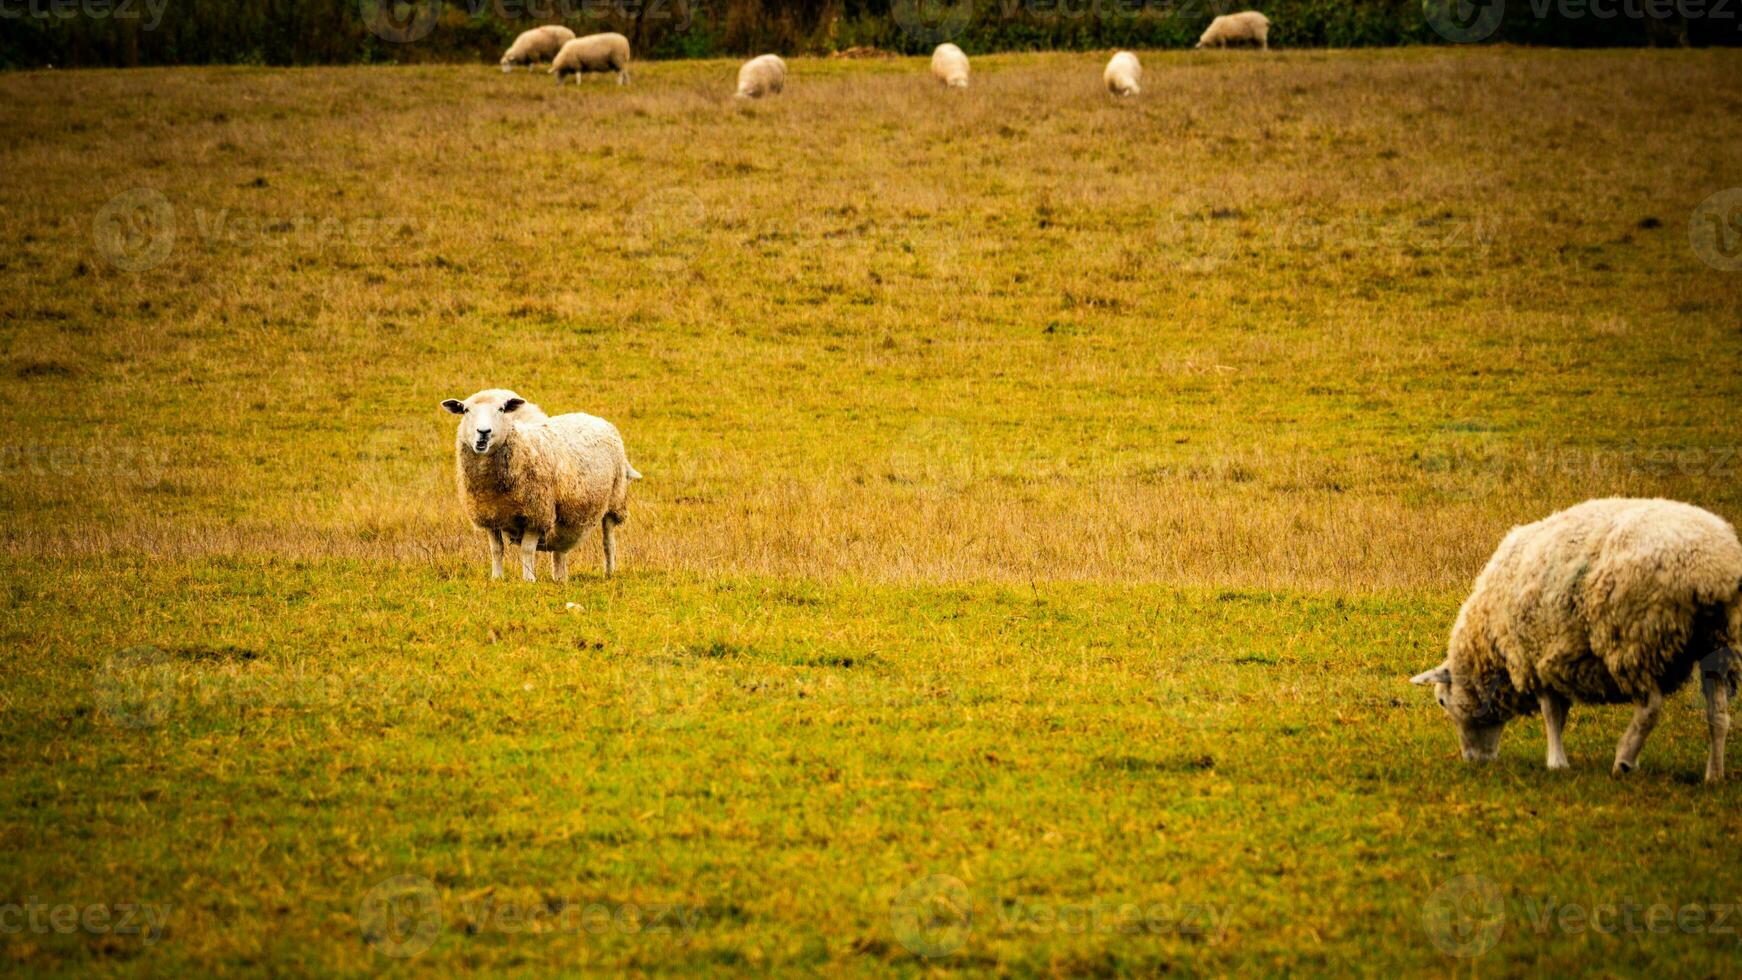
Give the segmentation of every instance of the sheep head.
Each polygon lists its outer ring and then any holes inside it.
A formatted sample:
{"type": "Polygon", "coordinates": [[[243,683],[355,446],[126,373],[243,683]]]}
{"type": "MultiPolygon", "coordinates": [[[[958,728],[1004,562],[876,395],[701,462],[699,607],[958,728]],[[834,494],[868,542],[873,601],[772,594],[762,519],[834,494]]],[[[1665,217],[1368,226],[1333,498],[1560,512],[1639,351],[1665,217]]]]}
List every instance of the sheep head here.
{"type": "Polygon", "coordinates": [[[483,455],[500,446],[517,413],[525,414],[526,401],[511,390],[489,389],[477,393],[464,400],[452,399],[443,400],[442,405],[449,412],[460,416],[457,438],[457,444],[462,450],[468,448],[476,454],[483,455]]]}
{"type": "Polygon", "coordinates": [[[1495,759],[1504,728],[1512,713],[1494,693],[1470,682],[1469,678],[1455,676],[1450,658],[1437,667],[1412,677],[1410,683],[1433,687],[1437,701],[1457,729],[1462,755],[1466,761],[1485,762],[1495,759]]]}

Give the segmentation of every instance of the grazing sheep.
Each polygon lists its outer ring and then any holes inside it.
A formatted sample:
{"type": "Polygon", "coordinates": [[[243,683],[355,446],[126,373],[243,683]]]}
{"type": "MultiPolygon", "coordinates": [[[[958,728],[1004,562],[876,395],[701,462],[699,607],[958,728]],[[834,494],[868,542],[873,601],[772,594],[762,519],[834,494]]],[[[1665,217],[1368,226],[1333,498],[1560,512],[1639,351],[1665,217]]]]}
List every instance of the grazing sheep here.
{"type": "Polygon", "coordinates": [[[617,33],[600,33],[572,39],[564,44],[552,64],[549,73],[555,75],[559,86],[568,75],[574,75],[578,84],[580,75],[591,72],[616,72],[619,86],[629,82],[630,47],[627,37],[617,33]]]}
{"type": "Polygon", "coordinates": [[[931,71],[939,81],[949,87],[958,88],[967,88],[969,79],[969,63],[967,57],[959,47],[952,43],[945,43],[938,46],[934,52],[931,64],[931,71]]]}
{"type": "Polygon", "coordinates": [[[456,457],[460,500],[471,522],[488,533],[493,579],[503,578],[504,538],[520,547],[523,579],[533,582],[537,551],[552,552],[554,581],[567,579],[567,553],[594,524],[602,528],[605,574],[610,577],[615,567],[614,529],[626,519],[628,486],[642,476],[629,464],[620,434],[609,422],[583,413],[567,414],[551,418],[512,391],[490,388],[463,400],[447,399],[441,405],[461,417],[456,438],[456,457]]]}
{"type": "Polygon", "coordinates": [[[1128,51],[1118,51],[1109,61],[1104,71],[1104,82],[1110,93],[1121,96],[1132,96],[1140,93],[1141,65],[1136,55],[1128,51]]]}
{"type": "Polygon", "coordinates": [[[1208,48],[1223,48],[1230,45],[1251,43],[1268,51],[1267,39],[1270,22],[1263,14],[1256,11],[1245,11],[1239,13],[1217,16],[1204,31],[1195,47],[1199,49],[1208,48]]]}
{"type": "Polygon", "coordinates": [[[566,43],[575,38],[574,32],[563,25],[549,25],[532,29],[520,34],[499,62],[504,73],[511,72],[516,65],[526,65],[530,71],[536,63],[548,60],[554,60],[566,43]]]}
{"type": "Polygon", "coordinates": [[[1722,780],[1729,704],[1738,676],[1735,650],[1742,649],[1742,545],[1728,522],[1695,506],[1664,500],[1606,499],[1589,501],[1511,531],[1483,570],[1457,616],[1445,663],[1412,679],[1415,684],[1433,684],[1438,701],[1457,727],[1464,759],[1476,762],[1494,758],[1506,721],[1537,708],[1547,729],[1549,769],[1567,768],[1561,730],[1571,703],[1633,703],[1633,720],[1617,747],[1613,771],[1618,775],[1635,769],[1639,753],[1665,700],[1700,666],[1710,740],[1706,780],[1722,780]]]}
{"type": "Polygon", "coordinates": [[[783,91],[787,72],[786,64],[778,55],[766,54],[747,61],[740,69],[735,98],[759,98],[769,94],[778,94],[783,91]]]}

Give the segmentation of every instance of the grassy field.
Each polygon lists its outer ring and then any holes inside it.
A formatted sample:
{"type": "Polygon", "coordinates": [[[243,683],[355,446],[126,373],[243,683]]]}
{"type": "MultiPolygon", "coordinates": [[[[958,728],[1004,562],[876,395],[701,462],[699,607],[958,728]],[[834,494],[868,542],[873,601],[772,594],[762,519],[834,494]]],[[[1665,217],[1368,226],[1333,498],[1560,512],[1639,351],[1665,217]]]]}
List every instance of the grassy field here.
{"type": "Polygon", "coordinates": [[[1517,723],[1495,767],[1463,767],[1450,726],[1407,676],[1437,662],[1461,595],[1506,528],[1594,495],[1670,495],[1742,520],[1742,283],[1702,201],[1742,184],[1742,52],[1480,50],[1147,54],[1144,96],[1116,103],[1098,88],[1101,54],[979,57],[970,91],[940,91],[917,61],[797,60],[784,97],[738,106],[727,62],[643,63],[629,88],[467,67],[27,73],[0,76],[0,433],[0,964],[28,973],[680,972],[1118,974],[1256,972],[1725,974],[1742,937],[1742,783],[1703,788],[1704,720],[1678,696],[1630,780],[1607,775],[1625,709],[1574,709],[1568,774],[1543,770],[1541,724],[1517,723]],[[492,386],[617,422],[640,471],[617,579],[602,580],[594,541],[567,585],[496,583],[454,497],[447,399],[492,386]]]}

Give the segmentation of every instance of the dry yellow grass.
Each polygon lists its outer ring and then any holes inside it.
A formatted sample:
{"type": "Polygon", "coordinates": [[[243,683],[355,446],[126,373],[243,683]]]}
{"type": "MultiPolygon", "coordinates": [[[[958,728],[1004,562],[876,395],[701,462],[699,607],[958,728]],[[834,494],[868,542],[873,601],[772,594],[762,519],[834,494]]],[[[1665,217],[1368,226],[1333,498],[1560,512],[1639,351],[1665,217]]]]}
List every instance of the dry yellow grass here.
{"type": "Polygon", "coordinates": [[[450,422],[436,402],[490,385],[512,386],[553,411],[587,410],[618,422],[643,473],[625,539],[628,568],[899,581],[1082,579],[1353,589],[1462,585],[1508,525],[1593,495],[1664,493],[1742,517],[1736,407],[1742,388],[1742,277],[1704,265],[1687,238],[1688,215],[1711,192],[1742,184],[1742,77],[1735,52],[1422,51],[1148,55],[1144,98],[1115,103],[1098,87],[1099,54],[979,57],[969,92],[941,91],[918,59],[860,62],[794,59],[788,93],[747,107],[731,101],[732,63],[641,64],[628,90],[591,80],[577,90],[471,67],[41,73],[0,77],[0,159],[17,179],[0,188],[5,398],[1,546],[24,555],[101,552],[483,558],[451,495],[450,422]],[[167,206],[174,236],[152,268],[162,234],[141,222],[116,247],[98,233],[138,188],[167,206]]]}
{"type": "Polygon", "coordinates": [[[735,63],[640,64],[630,89],[469,67],[0,74],[0,193],[0,846],[0,932],[24,902],[77,910],[147,902],[167,910],[162,934],[43,928],[0,935],[0,959],[18,971],[104,975],[510,973],[1153,975],[1480,971],[1709,976],[1735,963],[1735,936],[1706,926],[1737,898],[1711,858],[1734,848],[1742,784],[1701,787],[1705,717],[1678,697],[1630,780],[1607,776],[1625,710],[1575,710],[1568,773],[1543,769],[1539,729],[1520,722],[1494,767],[1464,767],[1440,710],[1406,678],[1438,661],[1462,592],[1507,525],[1593,495],[1662,493],[1741,518],[1742,276],[1703,263],[1688,235],[1696,204],[1742,181],[1742,52],[1423,51],[1147,54],[1143,97],[1116,103],[1099,88],[1101,54],[976,58],[972,89],[944,92],[919,60],[795,61],[787,94],[746,107],[730,101],[735,63]],[[494,585],[453,495],[447,398],[495,385],[617,422],[641,471],[618,579],[494,585]],[[1598,933],[1553,914],[1672,909],[1678,927],[1598,933]],[[694,932],[642,930],[642,912],[676,908],[694,932]],[[574,919],[597,909],[625,925],[595,932],[574,919]]]}

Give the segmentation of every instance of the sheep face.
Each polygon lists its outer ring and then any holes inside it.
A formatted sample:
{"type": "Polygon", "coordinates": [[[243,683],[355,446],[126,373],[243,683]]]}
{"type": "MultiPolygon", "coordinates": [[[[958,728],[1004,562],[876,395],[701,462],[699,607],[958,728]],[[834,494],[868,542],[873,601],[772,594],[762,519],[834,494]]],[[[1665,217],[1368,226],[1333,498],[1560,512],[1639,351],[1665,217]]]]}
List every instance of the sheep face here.
{"type": "Polygon", "coordinates": [[[448,399],[442,402],[443,407],[451,413],[461,416],[456,443],[484,456],[501,445],[508,426],[515,421],[514,414],[527,403],[512,391],[493,389],[480,392],[464,400],[448,399]]]}
{"type": "Polygon", "coordinates": [[[1462,683],[1452,675],[1449,661],[1434,669],[1415,676],[1411,683],[1432,687],[1437,701],[1457,729],[1462,756],[1466,761],[1484,762],[1493,760],[1497,755],[1504,728],[1511,715],[1495,697],[1485,695],[1469,683],[1462,683]]]}

